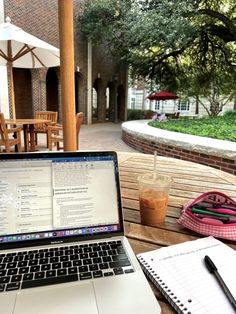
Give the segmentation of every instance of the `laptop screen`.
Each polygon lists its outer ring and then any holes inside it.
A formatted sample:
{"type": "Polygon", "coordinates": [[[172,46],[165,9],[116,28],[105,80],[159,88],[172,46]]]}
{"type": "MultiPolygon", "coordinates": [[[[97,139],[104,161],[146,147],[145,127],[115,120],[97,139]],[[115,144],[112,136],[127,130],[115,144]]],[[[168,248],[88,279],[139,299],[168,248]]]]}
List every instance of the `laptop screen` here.
{"type": "Polygon", "coordinates": [[[122,214],[120,196],[117,157],[115,152],[50,152],[46,153],[0,154],[0,244],[15,245],[19,246],[65,242],[93,236],[104,236],[104,234],[111,234],[123,232],[122,214]]]}

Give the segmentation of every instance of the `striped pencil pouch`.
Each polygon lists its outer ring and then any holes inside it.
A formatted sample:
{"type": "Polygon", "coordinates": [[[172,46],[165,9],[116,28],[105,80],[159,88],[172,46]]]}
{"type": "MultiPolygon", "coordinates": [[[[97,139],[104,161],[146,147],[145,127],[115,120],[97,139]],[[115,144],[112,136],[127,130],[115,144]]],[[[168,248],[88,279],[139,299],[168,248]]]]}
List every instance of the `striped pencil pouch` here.
{"type": "Polygon", "coordinates": [[[223,193],[215,191],[211,191],[200,195],[194,200],[189,202],[184,206],[180,216],[178,220],[178,223],[185,227],[198,233],[204,235],[210,235],[219,238],[227,239],[236,241],[236,202],[231,198],[223,193]]]}

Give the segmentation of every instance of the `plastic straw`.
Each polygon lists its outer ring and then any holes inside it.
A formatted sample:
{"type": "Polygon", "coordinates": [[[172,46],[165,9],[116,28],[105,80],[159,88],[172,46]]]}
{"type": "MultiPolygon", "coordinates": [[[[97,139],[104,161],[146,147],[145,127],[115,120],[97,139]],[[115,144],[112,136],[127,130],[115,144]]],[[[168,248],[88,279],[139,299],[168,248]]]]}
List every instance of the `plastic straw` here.
{"type": "Polygon", "coordinates": [[[154,181],[156,179],[157,175],[156,171],[157,163],[157,151],[154,151],[154,166],[153,175],[154,181]]]}

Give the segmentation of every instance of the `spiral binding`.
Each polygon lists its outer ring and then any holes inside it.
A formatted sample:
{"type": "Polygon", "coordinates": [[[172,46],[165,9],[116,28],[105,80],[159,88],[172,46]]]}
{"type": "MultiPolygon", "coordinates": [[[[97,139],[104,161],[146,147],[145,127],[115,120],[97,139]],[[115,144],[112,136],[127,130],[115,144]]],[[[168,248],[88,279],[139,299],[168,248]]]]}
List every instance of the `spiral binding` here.
{"type": "MultiPolygon", "coordinates": [[[[187,307],[178,298],[175,293],[174,294],[165,283],[151,267],[145,260],[144,258],[139,255],[137,255],[138,260],[144,272],[147,276],[152,282],[160,291],[174,309],[180,314],[191,314],[191,310],[190,312],[187,307]]],[[[191,300],[187,300],[190,302],[191,304],[191,300]]]]}

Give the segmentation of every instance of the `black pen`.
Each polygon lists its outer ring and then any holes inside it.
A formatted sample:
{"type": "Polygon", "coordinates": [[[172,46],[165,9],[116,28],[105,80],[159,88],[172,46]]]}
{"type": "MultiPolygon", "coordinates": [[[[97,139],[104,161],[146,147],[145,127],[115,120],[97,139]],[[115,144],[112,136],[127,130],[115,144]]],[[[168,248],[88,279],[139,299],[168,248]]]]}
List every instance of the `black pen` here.
{"type": "Polygon", "coordinates": [[[216,278],[218,282],[225,294],[229,301],[233,307],[236,312],[236,301],[230,291],[222,278],[218,272],[217,268],[213,262],[210,258],[210,257],[206,255],[204,259],[206,265],[209,272],[213,274],[216,278]]]}

